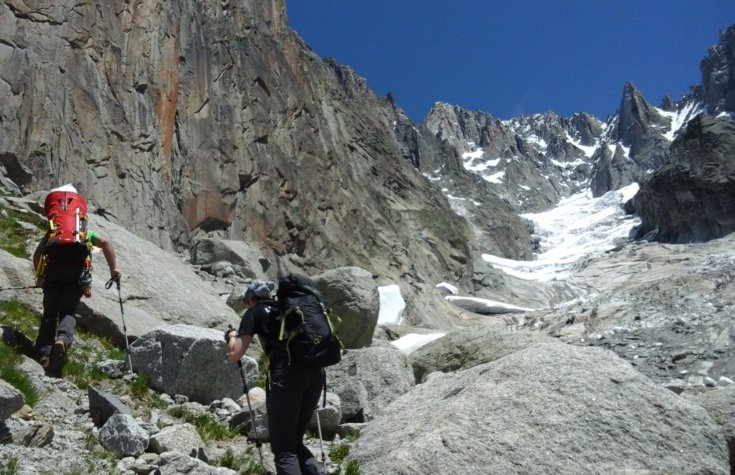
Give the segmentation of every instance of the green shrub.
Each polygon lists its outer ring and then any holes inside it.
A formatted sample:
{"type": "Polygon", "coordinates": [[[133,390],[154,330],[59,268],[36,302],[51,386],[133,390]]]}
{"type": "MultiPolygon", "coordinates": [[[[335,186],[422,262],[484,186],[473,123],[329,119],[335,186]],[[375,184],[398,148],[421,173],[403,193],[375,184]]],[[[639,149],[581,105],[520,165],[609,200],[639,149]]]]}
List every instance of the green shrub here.
{"type": "Polygon", "coordinates": [[[32,407],[39,401],[39,394],[27,376],[16,369],[17,365],[21,364],[22,357],[11,348],[3,344],[0,347],[0,379],[4,380],[20,391],[23,395],[26,404],[32,407]]]}

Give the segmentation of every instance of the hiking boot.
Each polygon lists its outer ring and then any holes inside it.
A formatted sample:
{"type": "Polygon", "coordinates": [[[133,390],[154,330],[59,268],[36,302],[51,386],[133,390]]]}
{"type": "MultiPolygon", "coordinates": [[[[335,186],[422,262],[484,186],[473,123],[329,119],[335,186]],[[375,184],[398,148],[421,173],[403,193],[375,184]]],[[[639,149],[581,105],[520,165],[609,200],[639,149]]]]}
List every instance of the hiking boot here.
{"type": "Polygon", "coordinates": [[[66,350],[66,346],[64,342],[58,339],[54,344],[51,351],[49,364],[46,369],[47,376],[57,378],[61,378],[62,374],[62,370],[67,361],[66,350]]]}
{"type": "Polygon", "coordinates": [[[48,368],[50,361],[50,356],[46,355],[42,355],[38,357],[37,361],[44,369],[48,368]]]}

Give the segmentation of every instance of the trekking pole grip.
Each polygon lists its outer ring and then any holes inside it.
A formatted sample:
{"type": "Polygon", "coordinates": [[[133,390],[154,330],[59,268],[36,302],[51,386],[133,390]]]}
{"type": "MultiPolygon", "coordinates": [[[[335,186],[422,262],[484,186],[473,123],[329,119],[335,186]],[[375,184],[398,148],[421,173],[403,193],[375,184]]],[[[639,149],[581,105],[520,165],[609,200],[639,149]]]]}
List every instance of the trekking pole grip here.
{"type": "Polygon", "coordinates": [[[116,283],[116,288],[117,286],[118,292],[121,288],[121,285],[119,280],[115,280],[114,278],[111,278],[106,282],[105,287],[106,289],[110,289],[112,287],[113,283],[116,283]]]}

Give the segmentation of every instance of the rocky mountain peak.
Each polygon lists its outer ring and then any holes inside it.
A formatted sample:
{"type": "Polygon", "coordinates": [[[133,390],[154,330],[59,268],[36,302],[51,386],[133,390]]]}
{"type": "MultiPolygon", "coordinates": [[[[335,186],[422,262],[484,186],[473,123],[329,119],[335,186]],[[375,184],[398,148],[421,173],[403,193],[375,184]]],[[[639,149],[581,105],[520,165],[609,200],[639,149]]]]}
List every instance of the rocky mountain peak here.
{"type": "Polygon", "coordinates": [[[644,99],[642,95],[632,82],[628,81],[624,86],[622,95],[618,110],[617,139],[627,146],[631,147],[631,157],[635,157],[640,152],[644,145],[645,137],[650,134],[652,127],[657,124],[662,123],[661,117],[649,103],[644,99]]]}
{"type": "Polygon", "coordinates": [[[700,65],[701,77],[701,98],[705,103],[709,113],[714,115],[723,111],[735,112],[735,24],[720,33],[720,43],[709,48],[707,56],[702,61],[700,65]]]}

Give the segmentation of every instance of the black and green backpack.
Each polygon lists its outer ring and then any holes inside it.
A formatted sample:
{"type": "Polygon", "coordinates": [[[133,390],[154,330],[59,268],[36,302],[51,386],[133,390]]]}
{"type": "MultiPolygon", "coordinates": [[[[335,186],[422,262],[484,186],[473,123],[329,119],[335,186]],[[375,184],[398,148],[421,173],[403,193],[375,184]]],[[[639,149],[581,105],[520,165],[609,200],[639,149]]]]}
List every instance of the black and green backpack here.
{"type": "Polygon", "coordinates": [[[301,274],[290,274],[279,280],[276,298],[281,315],[276,330],[276,339],[284,344],[290,365],[293,362],[306,366],[322,368],[336,364],[340,361],[344,347],[336,333],[342,320],[330,311],[323,296],[312,279],[301,274]]]}

